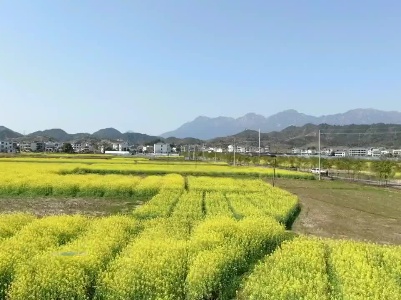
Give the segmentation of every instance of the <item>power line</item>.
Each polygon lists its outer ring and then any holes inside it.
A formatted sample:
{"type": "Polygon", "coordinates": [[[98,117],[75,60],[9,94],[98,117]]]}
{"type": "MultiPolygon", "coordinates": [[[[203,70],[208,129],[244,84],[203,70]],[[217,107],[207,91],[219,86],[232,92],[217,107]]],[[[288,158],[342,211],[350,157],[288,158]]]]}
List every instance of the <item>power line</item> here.
{"type": "Polygon", "coordinates": [[[401,131],[394,131],[390,132],[386,131],[388,132],[351,132],[347,133],[345,132],[341,133],[331,132],[320,132],[320,135],[351,135],[355,134],[360,135],[366,134],[364,135],[381,134],[379,135],[388,134],[394,134],[401,133],[401,131]]]}

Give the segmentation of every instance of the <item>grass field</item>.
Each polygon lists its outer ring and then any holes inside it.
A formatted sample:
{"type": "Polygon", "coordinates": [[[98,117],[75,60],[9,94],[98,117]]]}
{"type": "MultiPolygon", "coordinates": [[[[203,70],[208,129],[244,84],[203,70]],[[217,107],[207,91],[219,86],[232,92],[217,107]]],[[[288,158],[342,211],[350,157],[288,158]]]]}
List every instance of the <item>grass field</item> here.
{"type": "Polygon", "coordinates": [[[286,180],[282,179],[277,181],[276,185],[293,193],[299,197],[301,208],[301,212],[297,219],[293,225],[293,230],[297,232],[325,237],[344,238],[350,238],[358,240],[365,240],[375,242],[386,243],[401,244],[401,190],[380,187],[376,187],[341,181],[324,181],[286,180]]]}

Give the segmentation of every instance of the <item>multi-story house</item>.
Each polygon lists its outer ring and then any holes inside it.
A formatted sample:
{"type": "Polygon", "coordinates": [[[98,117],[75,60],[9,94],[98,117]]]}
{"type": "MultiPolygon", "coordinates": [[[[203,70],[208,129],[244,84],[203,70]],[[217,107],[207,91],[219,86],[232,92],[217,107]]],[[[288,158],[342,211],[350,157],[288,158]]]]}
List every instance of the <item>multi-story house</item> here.
{"type": "Polygon", "coordinates": [[[31,151],[34,152],[44,152],[45,150],[45,143],[43,142],[32,142],[30,146],[31,151]]]}
{"type": "Polygon", "coordinates": [[[62,145],[64,144],[57,142],[46,142],[45,145],[45,151],[48,152],[57,152],[61,151],[62,145]]]}
{"type": "Polygon", "coordinates": [[[113,151],[129,151],[129,146],[127,142],[115,142],[117,143],[112,143],[112,147],[113,151]]]}
{"type": "Polygon", "coordinates": [[[159,142],[155,144],[153,148],[154,154],[167,154],[171,153],[171,149],[170,144],[166,143],[159,142]]]}
{"type": "Polygon", "coordinates": [[[347,152],[344,150],[337,150],[334,152],[334,156],[337,157],[345,157],[347,156],[347,152]]]}
{"type": "Polygon", "coordinates": [[[348,155],[351,156],[355,156],[353,157],[358,156],[356,157],[367,156],[368,154],[368,149],[364,148],[352,148],[348,150],[348,155]]]}
{"type": "Polygon", "coordinates": [[[6,141],[0,141],[0,153],[15,153],[17,148],[15,143],[6,141]]]}
{"type": "Polygon", "coordinates": [[[393,155],[394,156],[401,157],[401,149],[395,149],[392,151],[393,155]]]}

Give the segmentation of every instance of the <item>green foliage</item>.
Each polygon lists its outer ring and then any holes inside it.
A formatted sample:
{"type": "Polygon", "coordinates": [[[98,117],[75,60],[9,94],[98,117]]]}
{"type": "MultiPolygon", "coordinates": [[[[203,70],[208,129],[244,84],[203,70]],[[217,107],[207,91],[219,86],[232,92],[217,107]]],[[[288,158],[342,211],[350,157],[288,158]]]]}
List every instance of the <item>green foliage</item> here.
{"type": "Polygon", "coordinates": [[[67,153],[74,153],[74,150],[71,144],[72,143],[64,143],[62,147],[62,152],[67,153]]]}
{"type": "Polygon", "coordinates": [[[372,171],[374,171],[381,180],[387,180],[395,175],[395,163],[391,161],[387,160],[380,160],[378,161],[374,161],[371,165],[372,171]]]}

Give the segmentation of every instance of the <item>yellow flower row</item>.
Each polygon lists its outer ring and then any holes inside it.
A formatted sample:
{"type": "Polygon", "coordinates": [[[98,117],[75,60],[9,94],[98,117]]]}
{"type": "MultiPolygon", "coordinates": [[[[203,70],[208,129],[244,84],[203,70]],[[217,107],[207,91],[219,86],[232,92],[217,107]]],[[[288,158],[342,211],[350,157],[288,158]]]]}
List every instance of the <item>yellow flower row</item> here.
{"type": "Polygon", "coordinates": [[[9,295],[10,299],[75,299],[85,300],[90,298],[88,292],[96,282],[98,273],[104,269],[109,261],[111,261],[117,252],[121,250],[129,241],[141,228],[140,223],[131,218],[120,216],[111,216],[113,217],[102,218],[92,221],[85,233],[73,241],[58,248],[50,250],[35,256],[22,267],[16,270],[15,279],[12,283],[9,295]]]}
{"type": "Polygon", "coordinates": [[[13,236],[2,241],[0,245],[0,299],[4,299],[5,295],[17,268],[23,268],[29,260],[43,251],[56,248],[61,245],[66,243],[73,239],[85,231],[85,228],[88,224],[88,219],[82,216],[53,216],[35,220],[25,226],[13,236]]]}
{"type": "Polygon", "coordinates": [[[35,218],[33,215],[24,213],[15,213],[13,214],[0,214],[0,244],[3,239],[13,236],[16,233],[24,226],[33,221],[35,218]]]}
{"type": "Polygon", "coordinates": [[[314,238],[300,237],[282,244],[281,249],[276,251],[257,266],[245,282],[243,291],[239,295],[238,299],[273,299],[356,299],[370,299],[374,300],[389,299],[401,299],[401,247],[379,246],[379,245],[349,241],[322,240],[314,238]]]}

